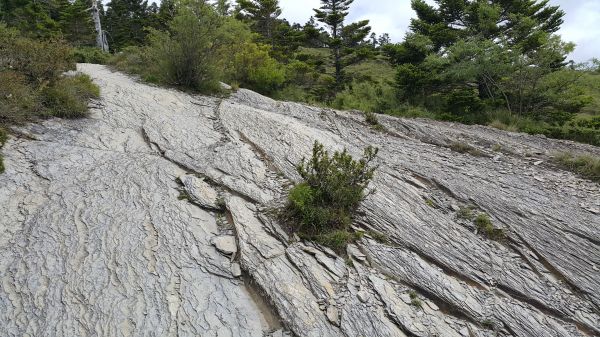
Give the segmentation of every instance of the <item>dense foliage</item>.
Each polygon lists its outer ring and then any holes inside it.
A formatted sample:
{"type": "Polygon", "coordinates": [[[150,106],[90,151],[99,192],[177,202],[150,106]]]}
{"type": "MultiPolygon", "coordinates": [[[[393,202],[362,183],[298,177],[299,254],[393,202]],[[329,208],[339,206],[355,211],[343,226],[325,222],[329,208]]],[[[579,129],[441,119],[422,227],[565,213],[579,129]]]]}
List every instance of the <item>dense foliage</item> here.
{"type": "Polygon", "coordinates": [[[376,169],[372,164],[379,149],[369,147],[365,149],[363,158],[356,160],[345,150],[341,152],[335,152],[331,157],[323,145],[315,142],[311,159],[302,161],[296,168],[303,181],[292,189],[289,194],[288,215],[293,219],[296,226],[295,230],[302,236],[311,239],[339,248],[337,243],[347,243],[353,236],[349,230],[353,214],[359,204],[365,197],[369,193],[367,189],[376,169]]]}
{"type": "MultiPolygon", "coordinates": [[[[94,29],[90,14],[90,0],[57,0],[38,2],[27,0],[0,0],[0,19],[26,36],[42,40],[62,39],[76,48],[74,54],[76,62],[111,63],[124,70],[141,75],[144,80],[205,92],[217,91],[219,81],[255,90],[279,99],[305,102],[337,108],[412,117],[424,117],[467,123],[485,124],[504,129],[596,144],[600,144],[600,132],[593,121],[600,108],[600,61],[594,59],[586,67],[565,61],[575,45],[564,41],[556,34],[563,22],[564,12],[546,0],[437,0],[433,3],[422,0],[412,0],[412,6],[417,15],[411,20],[410,29],[402,43],[391,43],[389,34],[372,34],[368,20],[353,22],[346,20],[354,5],[352,0],[322,0],[314,15],[304,24],[290,23],[281,17],[282,10],[278,0],[162,0],[159,5],[145,0],[109,0],[98,8],[113,57],[94,48],[94,29]]],[[[32,103],[24,97],[21,103],[26,106],[32,103]]]]}

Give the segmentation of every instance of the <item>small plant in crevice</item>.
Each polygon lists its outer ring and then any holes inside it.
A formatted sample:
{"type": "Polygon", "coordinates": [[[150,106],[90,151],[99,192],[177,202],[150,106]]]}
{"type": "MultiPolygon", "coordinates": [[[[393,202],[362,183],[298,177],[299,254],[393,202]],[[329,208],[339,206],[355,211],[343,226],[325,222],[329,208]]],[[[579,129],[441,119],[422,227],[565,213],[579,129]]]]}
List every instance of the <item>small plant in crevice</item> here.
{"type": "Polygon", "coordinates": [[[365,233],[368,235],[373,238],[373,239],[379,243],[384,244],[390,244],[390,238],[385,234],[373,230],[369,230],[365,233]]]}
{"type": "Polygon", "coordinates": [[[184,200],[191,201],[191,197],[188,192],[182,189],[178,192],[180,192],[178,196],[178,200],[184,200]]]}
{"type": "Polygon", "coordinates": [[[217,198],[215,202],[216,206],[220,209],[218,210],[225,211],[226,209],[226,203],[224,198],[220,196],[220,197],[217,198]]]}
{"type": "Polygon", "coordinates": [[[494,227],[490,218],[487,214],[481,213],[475,218],[474,223],[480,233],[484,234],[487,237],[492,240],[497,240],[495,241],[503,240],[506,236],[505,231],[494,227]]]}
{"type": "Polygon", "coordinates": [[[375,113],[366,111],[368,112],[364,112],[365,120],[368,124],[372,126],[375,130],[381,131],[385,130],[384,129],[383,125],[381,125],[375,113]]]}
{"type": "Polygon", "coordinates": [[[496,327],[496,323],[494,320],[490,319],[486,319],[482,321],[481,324],[483,327],[489,330],[494,330],[496,327]]]}
{"type": "Polygon", "coordinates": [[[413,290],[409,291],[409,296],[411,300],[411,305],[412,305],[418,308],[422,308],[422,302],[418,297],[417,293],[413,290]]]}
{"type": "Polygon", "coordinates": [[[473,208],[470,206],[466,206],[468,207],[461,207],[458,212],[457,215],[458,218],[468,220],[473,220],[475,216],[473,212],[473,208]]]}
{"type": "Polygon", "coordinates": [[[425,202],[428,206],[433,208],[437,208],[437,206],[435,202],[431,199],[426,199],[425,202]]]}
{"type": "Polygon", "coordinates": [[[313,147],[312,156],[309,160],[303,159],[297,167],[297,171],[304,181],[296,185],[289,192],[287,205],[283,213],[284,219],[301,238],[314,241],[329,247],[341,253],[349,242],[353,242],[361,238],[363,233],[354,232],[350,230],[353,216],[361,201],[373,191],[368,190],[368,186],[374,175],[376,167],[372,164],[378,152],[377,148],[367,146],[361,159],[355,160],[346,150],[329,155],[322,144],[315,142],[313,147]]]}
{"type": "Polygon", "coordinates": [[[458,141],[457,141],[450,143],[448,146],[452,151],[465,154],[469,154],[473,156],[480,157],[484,156],[483,152],[467,143],[458,141]]]}

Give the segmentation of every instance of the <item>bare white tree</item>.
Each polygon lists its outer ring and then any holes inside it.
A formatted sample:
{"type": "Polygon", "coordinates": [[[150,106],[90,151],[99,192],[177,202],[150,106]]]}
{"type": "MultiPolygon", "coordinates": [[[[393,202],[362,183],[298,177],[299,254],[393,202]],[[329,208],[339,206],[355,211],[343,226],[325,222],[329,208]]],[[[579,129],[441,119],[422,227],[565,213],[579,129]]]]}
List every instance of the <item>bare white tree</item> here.
{"type": "Polygon", "coordinates": [[[97,47],[103,51],[108,52],[109,50],[108,42],[106,37],[106,33],[102,29],[100,17],[97,0],[92,0],[92,8],[91,6],[92,17],[95,25],[96,35],[96,39],[97,47]]]}

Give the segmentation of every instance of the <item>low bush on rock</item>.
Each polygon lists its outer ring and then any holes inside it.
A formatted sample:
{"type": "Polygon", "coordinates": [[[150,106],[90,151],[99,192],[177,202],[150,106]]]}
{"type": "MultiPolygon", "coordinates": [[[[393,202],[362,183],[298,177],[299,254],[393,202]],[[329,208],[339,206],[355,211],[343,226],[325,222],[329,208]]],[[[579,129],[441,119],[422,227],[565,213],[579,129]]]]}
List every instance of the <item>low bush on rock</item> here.
{"type": "Polygon", "coordinates": [[[378,152],[378,148],[366,147],[362,159],[356,160],[346,151],[336,152],[331,157],[322,144],[315,142],[311,159],[302,161],[297,168],[299,175],[303,178],[303,182],[298,184],[290,191],[286,214],[291,218],[300,237],[316,241],[337,250],[341,250],[350,242],[360,238],[360,234],[349,231],[353,215],[359,204],[371,191],[367,189],[376,169],[372,164],[378,152]]]}
{"type": "Polygon", "coordinates": [[[89,47],[83,46],[74,49],[73,54],[74,59],[78,63],[106,64],[110,57],[110,53],[102,51],[102,50],[96,47],[89,47]]]}
{"type": "Polygon", "coordinates": [[[226,81],[265,94],[270,94],[281,87],[285,80],[285,68],[270,55],[271,47],[255,42],[255,36],[247,25],[233,18],[223,16],[209,3],[199,0],[194,0],[179,3],[174,18],[167,24],[168,30],[149,29],[148,44],[144,46],[126,48],[111,58],[108,62],[119,70],[139,75],[143,80],[153,83],[162,84],[203,93],[215,93],[221,90],[220,81],[226,81]]]}
{"type": "MultiPolygon", "coordinates": [[[[62,39],[36,40],[22,36],[17,30],[8,27],[0,23],[0,129],[11,125],[29,122],[41,117],[81,117],[87,113],[89,99],[99,95],[99,90],[87,75],[64,76],[65,72],[75,69],[75,63],[73,59],[73,49],[62,39]]],[[[4,130],[1,136],[2,144],[5,139],[4,130]]]]}
{"type": "Polygon", "coordinates": [[[53,86],[47,88],[44,92],[45,99],[44,104],[47,108],[50,116],[65,118],[76,118],[83,117],[87,114],[88,108],[88,101],[93,98],[98,98],[100,94],[99,89],[92,81],[88,75],[82,74],[71,77],[63,77],[56,81],[53,86]]]}

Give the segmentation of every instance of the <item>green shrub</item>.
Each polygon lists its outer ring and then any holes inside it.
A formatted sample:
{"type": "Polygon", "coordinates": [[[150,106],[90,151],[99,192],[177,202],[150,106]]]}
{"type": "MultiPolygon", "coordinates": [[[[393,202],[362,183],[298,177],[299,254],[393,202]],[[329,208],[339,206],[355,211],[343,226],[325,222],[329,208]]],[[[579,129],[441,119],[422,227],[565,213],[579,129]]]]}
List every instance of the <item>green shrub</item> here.
{"type": "Polygon", "coordinates": [[[288,198],[287,214],[291,216],[297,231],[304,237],[315,240],[336,248],[340,248],[340,242],[348,242],[353,236],[348,230],[352,220],[353,213],[364,198],[368,194],[367,187],[373,176],[376,168],[371,165],[376,156],[379,149],[371,147],[365,149],[363,158],[357,161],[345,150],[341,152],[335,152],[331,157],[321,144],[315,141],[312,157],[309,161],[303,160],[296,169],[304,181],[295,186],[290,192],[288,198]]]}
{"type": "Polygon", "coordinates": [[[111,56],[110,53],[102,51],[102,50],[96,47],[87,47],[78,47],[74,49],[73,55],[75,62],[80,63],[106,64],[111,56]]]}
{"type": "Polygon", "coordinates": [[[381,125],[378,119],[376,114],[372,112],[366,112],[364,113],[365,117],[365,121],[375,129],[380,131],[384,130],[384,129],[383,125],[381,125]]]}
{"type": "Polygon", "coordinates": [[[0,71],[0,124],[8,124],[21,123],[31,119],[42,110],[41,101],[39,96],[39,92],[35,90],[33,86],[28,83],[25,76],[15,71],[9,70],[0,71]]]}
{"type": "Polygon", "coordinates": [[[252,42],[248,42],[238,45],[238,49],[234,55],[230,70],[232,79],[237,82],[243,87],[256,91],[262,94],[270,94],[282,86],[285,80],[285,69],[274,59],[269,55],[270,47],[263,45],[259,45],[252,42]]]}
{"type": "Polygon", "coordinates": [[[72,49],[62,40],[39,41],[20,36],[18,32],[0,24],[0,125],[7,125],[26,122],[38,117],[50,116],[67,117],[76,117],[84,115],[87,110],[87,103],[90,98],[99,96],[98,89],[87,76],[63,77],[64,71],[73,70],[75,66],[72,57],[72,49]]]}
{"type": "Polygon", "coordinates": [[[600,183],[600,158],[589,155],[575,155],[568,153],[560,153],[552,160],[556,163],[565,169],[578,174],[583,177],[591,180],[600,183]]]}
{"type": "Polygon", "coordinates": [[[3,161],[3,157],[1,153],[0,156],[0,174],[5,172],[4,162],[3,161]]]}
{"type": "Polygon", "coordinates": [[[4,71],[9,69],[25,76],[25,81],[36,88],[43,88],[66,71],[75,69],[75,63],[72,57],[72,50],[70,46],[62,40],[58,39],[52,40],[34,40],[20,36],[16,30],[7,28],[4,24],[0,24],[0,70],[4,71]]]}
{"type": "Polygon", "coordinates": [[[347,230],[334,230],[334,231],[316,235],[312,237],[307,237],[305,238],[310,239],[320,244],[331,248],[336,251],[341,252],[346,248],[348,244],[356,241],[362,239],[362,232],[356,232],[352,233],[347,230]]]}
{"type": "Polygon", "coordinates": [[[92,98],[98,98],[100,94],[99,89],[91,80],[89,76],[82,74],[74,76],[64,77],[60,79],[52,86],[47,88],[43,93],[45,106],[48,108],[47,114],[51,116],[65,118],[76,118],[83,117],[87,114],[88,108],[88,101],[92,98]]]}
{"type": "Polygon", "coordinates": [[[457,214],[458,218],[463,219],[469,220],[473,220],[474,216],[472,207],[461,207],[458,212],[457,214]]]}

